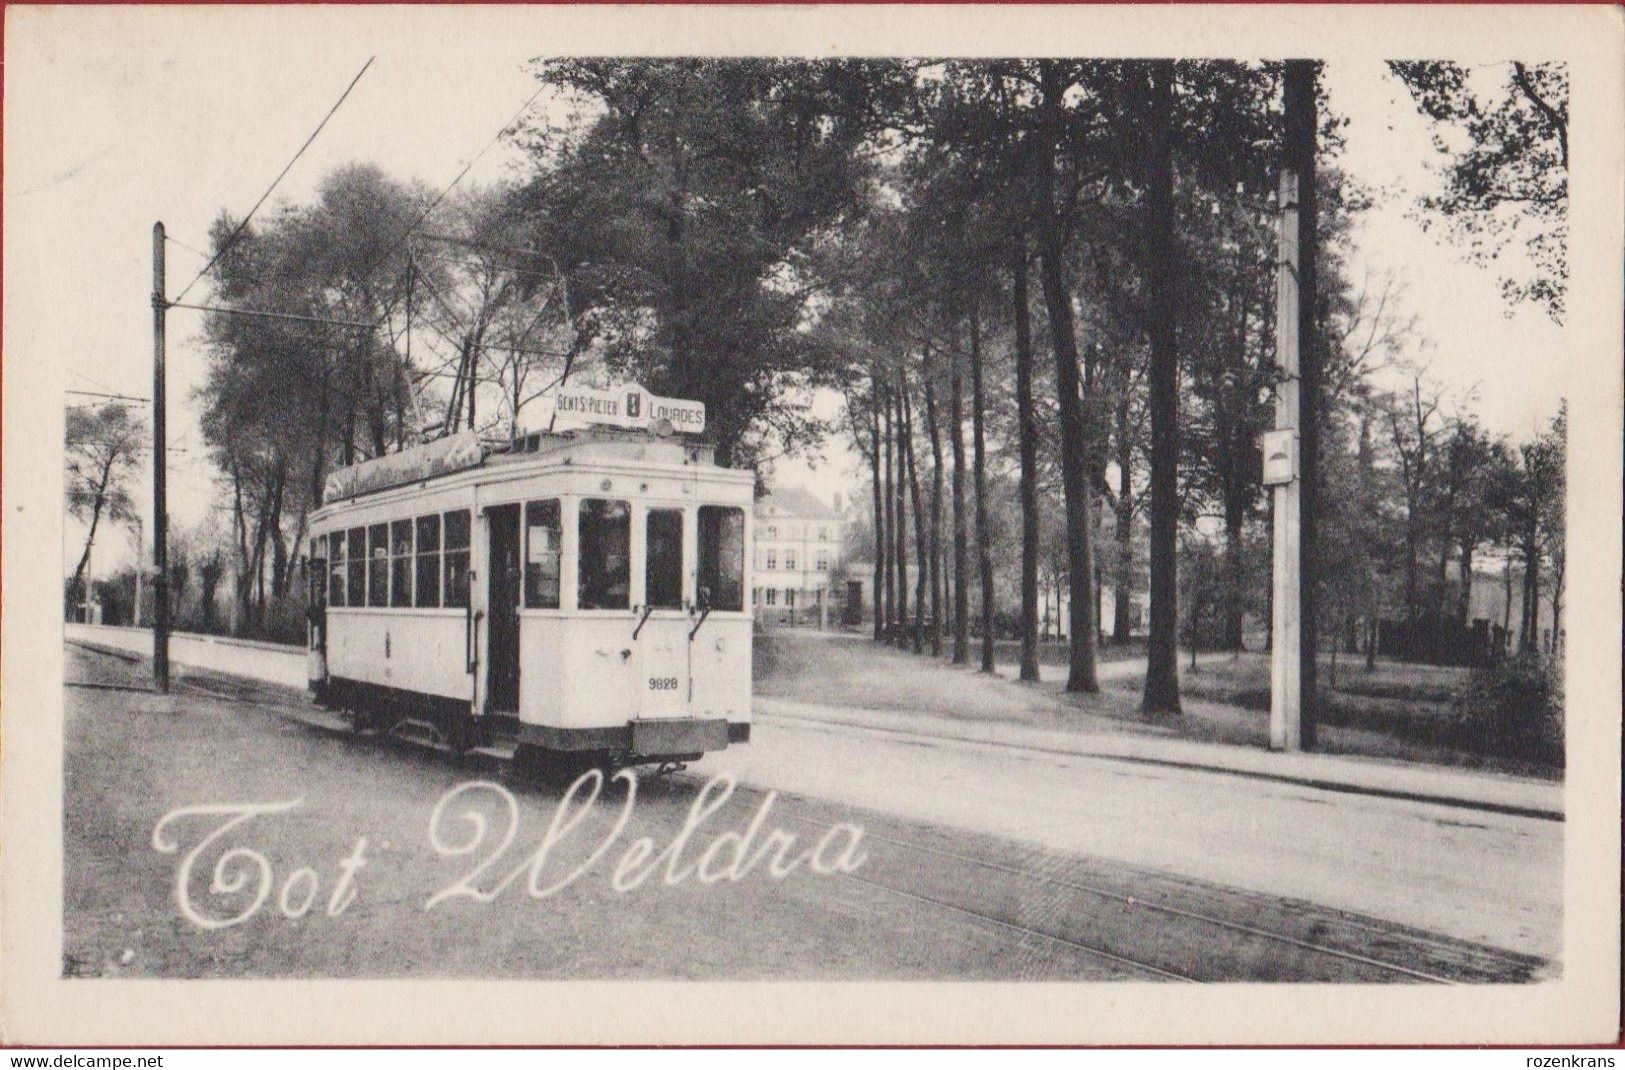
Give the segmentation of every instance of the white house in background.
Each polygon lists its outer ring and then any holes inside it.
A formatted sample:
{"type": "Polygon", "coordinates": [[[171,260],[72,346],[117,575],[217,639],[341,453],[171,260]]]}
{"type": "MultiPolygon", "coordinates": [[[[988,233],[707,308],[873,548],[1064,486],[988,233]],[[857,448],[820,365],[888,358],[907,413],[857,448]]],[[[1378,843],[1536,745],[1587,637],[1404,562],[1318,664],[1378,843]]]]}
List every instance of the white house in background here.
{"type": "Polygon", "coordinates": [[[771,623],[819,623],[821,608],[833,619],[840,596],[833,586],[841,561],[844,522],[836,503],[826,504],[802,488],[789,487],[774,490],[755,503],[753,605],[757,618],[771,623]]]}

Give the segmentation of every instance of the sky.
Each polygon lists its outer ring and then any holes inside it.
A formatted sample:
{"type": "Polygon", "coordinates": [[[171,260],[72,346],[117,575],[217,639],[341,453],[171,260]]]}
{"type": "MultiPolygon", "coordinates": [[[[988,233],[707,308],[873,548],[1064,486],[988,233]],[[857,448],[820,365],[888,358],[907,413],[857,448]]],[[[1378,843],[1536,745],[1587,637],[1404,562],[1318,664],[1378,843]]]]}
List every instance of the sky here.
{"type": "MultiPolygon", "coordinates": [[[[253,204],[371,55],[377,59],[326,128],[279,186],[276,199],[307,202],[320,176],[348,161],[373,161],[394,175],[443,189],[537,88],[525,61],[548,50],[546,39],[520,40],[510,33],[326,35],[308,20],[294,33],[259,8],[240,32],[217,37],[207,49],[185,34],[156,35],[134,50],[118,35],[59,35],[34,54],[25,72],[8,56],[5,183],[8,239],[6,303],[7,342],[57,372],[60,388],[148,396],[151,389],[151,227],[161,219],[169,232],[169,293],[176,294],[205,263],[180,243],[204,250],[210,223],[223,209],[239,216],[253,204]],[[11,259],[17,247],[36,250],[25,264],[11,259]]],[[[1406,306],[1417,314],[1416,359],[1457,398],[1467,398],[1491,430],[1526,437],[1554,413],[1566,379],[1561,330],[1533,305],[1507,312],[1495,277],[1405,217],[1408,204],[1437,181],[1427,128],[1401,86],[1378,64],[1333,62],[1323,80],[1330,107],[1350,120],[1342,165],[1361,181],[1388,192],[1356,232],[1355,275],[1397,273],[1406,306]]],[[[169,312],[170,483],[172,526],[190,527],[208,516],[215,489],[199,436],[193,392],[202,381],[201,313],[178,309],[169,312]]],[[[803,485],[826,500],[855,487],[857,468],[850,450],[833,441],[818,458],[781,461],[772,476],[778,483],[803,485]]],[[[499,182],[523,166],[511,147],[501,143],[479,160],[461,186],[499,182]]],[[[98,572],[130,559],[133,537],[98,547],[98,572]]],[[[63,537],[68,568],[82,547],[83,531],[70,521],[63,537]]],[[[814,411],[833,416],[838,400],[821,396],[814,411]]],[[[62,392],[51,405],[88,402],[62,392]]],[[[207,298],[206,280],[187,299],[207,298]]]]}

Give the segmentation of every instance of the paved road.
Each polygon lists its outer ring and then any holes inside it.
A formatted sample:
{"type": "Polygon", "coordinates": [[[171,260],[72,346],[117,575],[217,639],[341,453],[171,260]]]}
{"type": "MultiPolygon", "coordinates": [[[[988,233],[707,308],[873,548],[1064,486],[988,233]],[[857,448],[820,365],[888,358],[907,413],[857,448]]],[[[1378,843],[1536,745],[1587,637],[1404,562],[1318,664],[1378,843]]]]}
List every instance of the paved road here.
{"type": "MultiPolygon", "coordinates": [[[[1053,824],[1066,799],[1037,798],[1080,774],[1067,766],[1040,776],[1027,796],[989,797],[965,756],[956,779],[904,755],[958,751],[770,723],[751,746],[710,758],[679,777],[641,781],[628,819],[616,832],[627,794],[617,788],[588,810],[561,809],[561,790],[383,741],[328,735],[296,722],[297,695],[216,678],[186,677],[171,699],[142,694],[140,664],[71,646],[66,700],[65,973],[85,976],[1220,980],[1520,980],[1551,969],[1537,960],[1279,897],[1129,865],[1030,833],[1053,824]],[[735,770],[745,786],[696,823],[710,777],[735,770]],[[736,855],[725,833],[746,834],[759,814],[736,881],[726,866],[736,855]],[[529,868],[555,819],[563,833],[541,864],[529,868]],[[965,820],[968,800],[996,805],[991,822],[965,820]],[[196,847],[190,882],[175,886],[196,847]],[[240,823],[204,844],[229,819],[240,823]]],[[[1070,810],[1070,825],[1147,827],[1122,809],[1070,810]]]]}

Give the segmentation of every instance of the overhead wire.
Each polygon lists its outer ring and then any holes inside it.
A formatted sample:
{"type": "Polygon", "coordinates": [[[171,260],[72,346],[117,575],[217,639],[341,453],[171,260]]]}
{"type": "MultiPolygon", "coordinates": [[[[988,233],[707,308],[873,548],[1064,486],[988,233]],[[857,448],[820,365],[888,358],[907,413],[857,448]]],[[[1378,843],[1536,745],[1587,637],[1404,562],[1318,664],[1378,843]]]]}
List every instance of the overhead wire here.
{"type": "Polygon", "coordinates": [[[97,404],[104,404],[108,401],[118,401],[145,404],[151,404],[150,399],[136,396],[113,393],[104,393],[80,390],[66,389],[65,394],[107,399],[101,402],[88,402],[72,407],[87,407],[97,404]]]}
{"type": "MultiPolygon", "coordinates": [[[[381,316],[372,322],[334,320],[285,313],[180,303],[182,297],[228,253],[240,237],[255,214],[327,124],[375,60],[376,56],[369,58],[316,128],[219,249],[169,305],[222,314],[239,315],[355,328],[375,331],[389,322],[402,295],[392,297],[381,316]]],[[[547,87],[543,84],[534,91],[515,112],[441,190],[383,253],[374,258],[368,269],[383,263],[413,236],[434,211],[477,164],[524,115],[547,87]]],[[[432,296],[460,326],[461,320],[447,304],[424,273],[417,274],[430,289],[432,296]]],[[[364,400],[329,380],[320,385],[354,404],[364,400]]],[[[513,349],[531,355],[549,357],[569,356],[567,353],[513,349]]],[[[291,365],[296,374],[310,382],[315,379],[306,368],[291,365]]],[[[171,238],[175,243],[199,255],[205,255],[183,242],[171,238]]],[[[530,249],[525,255],[546,255],[530,249]]],[[[439,241],[447,236],[437,235],[439,241]]]]}
{"type": "Polygon", "coordinates": [[[208,273],[235,244],[247,227],[254,215],[319,135],[375,60],[375,55],[367,60],[317,126],[244,217],[237,225],[221,247],[190,282],[185,286],[175,300],[177,304],[202,277],[208,273]]]}

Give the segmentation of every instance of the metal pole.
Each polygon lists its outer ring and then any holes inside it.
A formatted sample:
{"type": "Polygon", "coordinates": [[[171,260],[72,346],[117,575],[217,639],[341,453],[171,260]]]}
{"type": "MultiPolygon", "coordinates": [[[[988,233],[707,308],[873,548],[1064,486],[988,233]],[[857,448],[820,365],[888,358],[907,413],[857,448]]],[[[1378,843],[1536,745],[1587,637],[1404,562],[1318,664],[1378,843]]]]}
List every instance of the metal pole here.
{"type": "MultiPolygon", "coordinates": [[[[1270,741],[1272,749],[1294,751],[1301,749],[1302,698],[1301,657],[1301,471],[1289,481],[1274,486],[1270,741]]],[[[1279,189],[1279,239],[1277,277],[1276,341],[1280,381],[1277,387],[1274,428],[1297,433],[1300,411],[1300,351],[1298,278],[1299,262],[1298,176],[1290,171],[1282,171],[1279,189]]]]}
{"type": "Polygon", "coordinates": [[[154,588],[155,599],[153,657],[154,688],[161,694],[169,691],[169,617],[167,551],[167,498],[166,475],[167,465],[165,339],[166,315],[165,228],[161,221],[153,226],[153,290],[152,295],[154,346],[153,382],[153,555],[155,571],[154,588]]]}
{"type": "Polygon", "coordinates": [[[145,567],[143,529],[138,517],[134,526],[137,552],[135,566],[135,594],[132,612],[132,627],[140,627],[141,621],[141,608],[144,580],[143,573],[145,567]]]}

